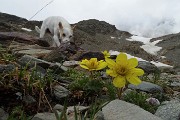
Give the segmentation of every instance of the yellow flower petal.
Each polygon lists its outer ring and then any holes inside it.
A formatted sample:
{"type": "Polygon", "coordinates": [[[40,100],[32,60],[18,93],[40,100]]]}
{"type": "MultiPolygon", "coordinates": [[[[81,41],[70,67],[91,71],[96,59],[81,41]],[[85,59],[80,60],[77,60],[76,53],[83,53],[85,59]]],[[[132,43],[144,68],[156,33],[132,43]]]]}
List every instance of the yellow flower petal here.
{"type": "Polygon", "coordinates": [[[113,83],[115,87],[121,88],[125,86],[126,82],[125,77],[119,76],[118,76],[114,78],[113,83]]]}
{"type": "Polygon", "coordinates": [[[104,60],[100,60],[99,63],[101,63],[106,62],[104,60]]]}
{"type": "Polygon", "coordinates": [[[85,60],[81,60],[83,61],[79,63],[81,64],[85,64],[89,61],[86,59],[85,60]]]}
{"type": "Polygon", "coordinates": [[[133,75],[134,76],[141,76],[145,73],[144,72],[142,69],[138,68],[135,68],[131,69],[129,73],[133,75]]]}
{"type": "Polygon", "coordinates": [[[127,55],[125,53],[121,53],[117,56],[116,61],[116,63],[122,65],[123,63],[123,65],[127,64],[127,55]]]}
{"type": "Polygon", "coordinates": [[[81,67],[85,69],[89,69],[86,65],[80,64],[81,67]]]}
{"type": "Polygon", "coordinates": [[[97,62],[97,58],[91,58],[90,61],[93,62],[97,62]]]}
{"type": "Polygon", "coordinates": [[[109,68],[113,68],[115,65],[116,64],[114,60],[113,62],[113,60],[109,58],[105,58],[105,60],[109,68]]]}
{"type": "Polygon", "coordinates": [[[138,64],[138,60],[135,58],[131,58],[129,59],[128,60],[128,66],[131,68],[133,68],[137,66],[138,64]]]}
{"type": "Polygon", "coordinates": [[[119,75],[114,71],[110,69],[108,70],[106,70],[106,74],[111,75],[109,76],[115,77],[119,75]]]}
{"type": "Polygon", "coordinates": [[[107,53],[107,50],[106,50],[101,53],[105,54],[107,53]]]}
{"type": "Polygon", "coordinates": [[[106,58],[110,57],[110,53],[106,50],[103,52],[101,53],[103,53],[105,58],[106,58]]]}
{"type": "Polygon", "coordinates": [[[97,70],[99,70],[104,68],[108,65],[107,64],[106,62],[99,62],[99,64],[96,69],[97,70]]]}
{"type": "Polygon", "coordinates": [[[138,77],[134,76],[127,76],[126,78],[128,82],[134,85],[138,85],[142,82],[141,81],[138,77]]]}
{"type": "Polygon", "coordinates": [[[105,55],[109,54],[110,56],[110,54],[106,49],[105,51],[101,52],[105,55]]]}

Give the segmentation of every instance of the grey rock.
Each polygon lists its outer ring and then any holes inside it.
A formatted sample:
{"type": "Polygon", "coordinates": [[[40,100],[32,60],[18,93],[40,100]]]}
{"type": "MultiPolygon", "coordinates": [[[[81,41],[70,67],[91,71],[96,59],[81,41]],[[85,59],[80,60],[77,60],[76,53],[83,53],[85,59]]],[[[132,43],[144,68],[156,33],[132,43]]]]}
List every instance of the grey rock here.
{"type": "Polygon", "coordinates": [[[86,106],[71,106],[67,107],[67,113],[74,113],[75,108],[76,110],[76,111],[80,113],[81,112],[86,110],[90,107],[86,106]]]}
{"type": "Polygon", "coordinates": [[[54,94],[56,98],[56,99],[61,100],[61,98],[67,97],[70,93],[70,91],[63,87],[59,85],[57,85],[53,87],[54,94]]]}
{"type": "Polygon", "coordinates": [[[160,117],[164,120],[180,120],[180,101],[176,100],[172,100],[167,102],[161,103],[163,104],[159,107],[158,108],[155,114],[156,115],[160,117]]]}
{"type": "Polygon", "coordinates": [[[73,61],[75,60],[71,61],[67,61],[63,62],[63,66],[69,67],[74,66],[75,66],[79,65],[79,61],[73,61]]]}
{"type": "Polygon", "coordinates": [[[34,120],[57,120],[55,114],[53,113],[38,113],[31,119],[34,120]]]}
{"type": "Polygon", "coordinates": [[[0,120],[7,120],[8,116],[9,116],[1,107],[0,109],[0,120]]]}
{"type": "Polygon", "coordinates": [[[170,85],[170,86],[175,87],[180,87],[180,82],[172,82],[170,85]]]}
{"type": "Polygon", "coordinates": [[[45,55],[51,52],[51,50],[43,49],[27,49],[29,50],[25,49],[27,50],[20,50],[15,53],[18,54],[23,55],[21,54],[25,55],[25,54],[37,57],[45,55]]]}
{"type": "Polygon", "coordinates": [[[154,64],[153,64],[149,62],[143,61],[139,61],[138,64],[138,68],[139,68],[143,69],[146,74],[154,73],[158,71],[157,65],[156,67],[154,64]]]}
{"type": "Polygon", "coordinates": [[[88,60],[92,58],[97,58],[99,60],[103,60],[104,58],[104,54],[101,52],[87,52],[83,53],[80,57],[79,55],[79,58],[76,59],[79,60],[88,59],[88,60]]]}
{"type": "Polygon", "coordinates": [[[61,112],[64,110],[64,106],[60,105],[61,104],[56,104],[53,108],[53,110],[57,110],[61,112]]]}
{"type": "Polygon", "coordinates": [[[171,73],[175,74],[176,72],[173,67],[167,66],[159,66],[158,68],[161,72],[162,73],[171,73]]]}
{"type": "Polygon", "coordinates": [[[14,93],[17,95],[17,99],[18,99],[22,100],[22,93],[20,92],[16,92],[18,93],[14,93]]]}
{"type": "Polygon", "coordinates": [[[180,103],[180,99],[173,99],[170,101],[165,101],[162,103],[163,105],[168,104],[175,104],[173,103],[177,104],[175,103],[180,103]]]}
{"type": "Polygon", "coordinates": [[[23,102],[27,104],[31,104],[36,103],[36,101],[33,97],[29,95],[25,95],[23,98],[23,102]]]}
{"type": "Polygon", "coordinates": [[[152,105],[160,105],[160,103],[158,99],[151,97],[147,99],[146,98],[146,102],[147,102],[152,105]]]}
{"type": "Polygon", "coordinates": [[[146,82],[142,81],[142,83],[136,86],[131,84],[128,85],[128,88],[133,89],[140,90],[145,92],[154,93],[159,92],[163,92],[163,91],[162,87],[159,86],[155,84],[148,82],[146,82]]]}
{"type": "Polygon", "coordinates": [[[11,64],[3,65],[0,64],[0,73],[6,72],[10,72],[14,70],[15,69],[15,65],[11,64]]]}
{"type": "Polygon", "coordinates": [[[38,59],[29,55],[25,55],[21,57],[18,61],[18,63],[22,66],[26,66],[32,70],[30,71],[34,71],[34,67],[36,66],[36,70],[35,68],[36,71],[36,74],[41,77],[45,76],[46,72],[45,68],[46,69],[52,64],[50,63],[49,63],[40,59],[38,59]]]}
{"type": "Polygon", "coordinates": [[[9,48],[11,49],[12,53],[18,56],[21,56],[26,54],[29,55],[39,58],[41,58],[51,52],[53,50],[48,49],[50,48],[40,46],[36,44],[30,45],[29,45],[26,43],[21,43],[14,41],[10,44],[9,48]]]}
{"type": "Polygon", "coordinates": [[[95,120],[105,120],[104,117],[103,113],[101,112],[103,111],[98,111],[95,115],[95,120]]]}
{"type": "Polygon", "coordinates": [[[102,110],[104,117],[105,120],[162,120],[162,119],[144,110],[138,106],[134,105],[135,104],[128,103],[124,101],[120,100],[114,100],[112,101],[104,107],[103,106],[102,110]]]}
{"type": "Polygon", "coordinates": [[[130,89],[126,89],[122,94],[123,96],[128,94],[132,92],[134,90],[130,89]]]}
{"type": "MultiPolygon", "coordinates": [[[[31,119],[34,120],[57,120],[56,117],[56,115],[55,114],[59,115],[59,116],[63,113],[56,111],[56,113],[38,113],[31,119]]],[[[75,120],[75,116],[74,118],[75,115],[74,114],[71,114],[67,115],[67,120],[75,120]]],[[[88,118],[86,119],[88,120],[88,118]]],[[[78,115],[78,117],[79,117],[79,116],[78,115]]],[[[63,120],[64,120],[64,119],[63,118],[63,120]]]]}
{"type": "Polygon", "coordinates": [[[59,69],[63,71],[67,71],[68,69],[64,66],[59,63],[56,63],[48,62],[44,60],[39,59],[28,55],[25,55],[18,60],[18,61],[20,65],[24,66],[28,65],[30,67],[35,67],[33,66],[37,65],[45,69],[50,68],[48,67],[55,69],[59,69]]]}
{"type": "Polygon", "coordinates": [[[109,77],[106,73],[105,71],[101,71],[101,77],[104,78],[108,78],[109,77]]]}
{"type": "Polygon", "coordinates": [[[61,44],[60,46],[55,48],[48,54],[43,57],[44,60],[51,62],[57,62],[61,63],[66,60],[71,60],[68,58],[77,52],[77,48],[75,44],[61,44]]]}
{"type": "Polygon", "coordinates": [[[27,66],[28,64],[29,67],[33,67],[37,64],[38,66],[38,64],[42,65],[42,66],[47,68],[48,67],[53,63],[51,63],[46,61],[33,57],[29,55],[25,55],[23,56],[18,60],[19,64],[23,66],[27,66]]]}
{"type": "Polygon", "coordinates": [[[67,71],[68,69],[68,68],[64,66],[59,63],[56,62],[52,67],[57,68],[57,67],[64,71],[67,71]]]}
{"type": "Polygon", "coordinates": [[[165,81],[163,82],[167,82],[168,85],[172,87],[180,87],[180,75],[167,73],[162,73],[161,75],[161,79],[165,81]]]}

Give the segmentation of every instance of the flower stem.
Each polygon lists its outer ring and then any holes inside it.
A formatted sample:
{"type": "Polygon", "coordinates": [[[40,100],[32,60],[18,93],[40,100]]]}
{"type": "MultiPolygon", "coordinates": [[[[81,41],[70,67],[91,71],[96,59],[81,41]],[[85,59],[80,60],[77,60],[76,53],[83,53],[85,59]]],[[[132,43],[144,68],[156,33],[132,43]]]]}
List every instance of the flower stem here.
{"type": "Polygon", "coordinates": [[[122,88],[118,88],[117,91],[118,98],[121,99],[121,98],[123,91],[123,86],[122,88]]]}
{"type": "Polygon", "coordinates": [[[94,76],[93,71],[90,71],[90,77],[92,81],[94,78],[94,76]]]}

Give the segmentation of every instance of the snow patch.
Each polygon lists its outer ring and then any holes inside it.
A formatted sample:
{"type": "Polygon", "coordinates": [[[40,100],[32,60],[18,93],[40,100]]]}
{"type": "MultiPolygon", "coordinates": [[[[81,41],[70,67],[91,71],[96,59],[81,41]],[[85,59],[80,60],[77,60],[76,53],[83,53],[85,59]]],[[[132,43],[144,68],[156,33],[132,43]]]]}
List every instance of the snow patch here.
{"type": "Polygon", "coordinates": [[[161,50],[163,48],[161,47],[156,46],[151,43],[148,43],[150,44],[146,44],[139,47],[143,48],[147,53],[154,55],[157,55],[157,52],[161,50]]]}
{"type": "Polygon", "coordinates": [[[127,39],[125,40],[132,41],[138,41],[143,42],[144,45],[140,46],[142,48],[148,53],[153,55],[157,55],[157,52],[161,50],[163,48],[155,45],[157,44],[157,43],[163,40],[157,40],[153,42],[150,42],[150,39],[152,38],[148,38],[137,36],[131,36],[133,37],[127,39]]]}
{"type": "Polygon", "coordinates": [[[132,38],[128,38],[125,40],[132,41],[139,41],[144,43],[145,44],[150,42],[150,39],[153,39],[151,38],[147,38],[139,36],[134,36],[136,35],[132,36],[130,37],[132,38]]]}
{"type": "Polygon", "coordinates": [[[111,39],[115,39],[117,37],[110,36],[111,39]]]}
{"type": "Polygon", "coordinates": [[[21,28],[21,29],[26,31],[31,32],[33,30],[26,28],[21,28]]]}
{"type": "Polygon", "coordinates": [[[161,66],[168,67],[174,67],[160,62],[157,62],[151,61],[151,63],[158,67],[163,67],[161,66]]]}
{"type": "Polygon", "coordinates": [[[161,56],[162,59],[167,58],[165,56],[161,56]]]}
{"type": "MultiPolygon", "coordinates": [[[[151,63],[158,67],[163,67],[161,66],[168,67],[174,67],[160,62],[149,61],[151,62],[149,63],[151,63]]],[[[125,53],[127,55],[128,59],[133,58],[135,58],[139,61],[143,61],[150,62],[148,61],[147,61],[141,58],[133,56],[129,54],[125,53]]],[[[120,52],[111,50],[109,51],[110,55],[116,55],[120,54],[120,52]]]]}

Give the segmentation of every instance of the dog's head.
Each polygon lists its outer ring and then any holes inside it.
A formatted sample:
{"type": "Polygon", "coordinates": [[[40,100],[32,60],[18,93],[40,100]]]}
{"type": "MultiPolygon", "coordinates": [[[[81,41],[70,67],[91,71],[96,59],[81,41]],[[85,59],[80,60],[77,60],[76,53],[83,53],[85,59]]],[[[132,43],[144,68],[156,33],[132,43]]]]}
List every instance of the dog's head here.
{"type": "Polygon", "coordinates": [[[72,41],[73,37],[73,32],[74,26],[73,28],[69,27],[71,28],[65,27],[67,28],[63,27],[63,26],[61,22],[60,21],[59,26],[60,30],[59,28],[60,32],[59,30],[60,35],[59,38],[61,39],[61,43],[64,43],[62,44],[66,43],[70,43],[72,41]]]}

